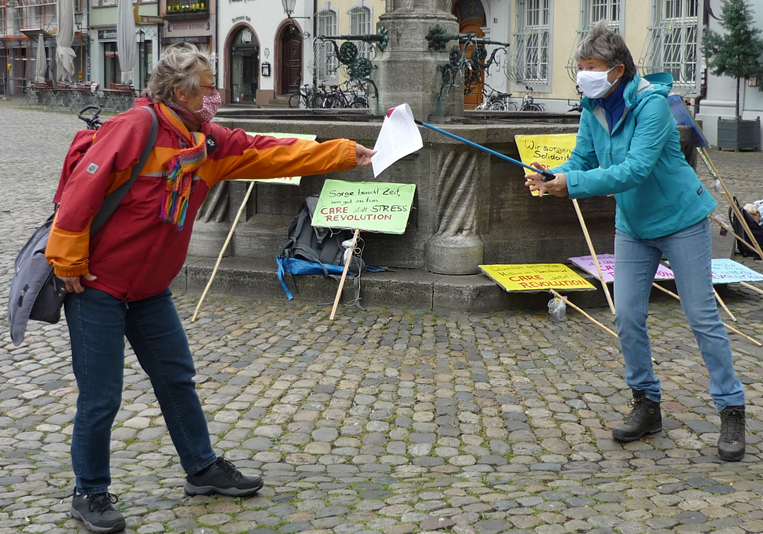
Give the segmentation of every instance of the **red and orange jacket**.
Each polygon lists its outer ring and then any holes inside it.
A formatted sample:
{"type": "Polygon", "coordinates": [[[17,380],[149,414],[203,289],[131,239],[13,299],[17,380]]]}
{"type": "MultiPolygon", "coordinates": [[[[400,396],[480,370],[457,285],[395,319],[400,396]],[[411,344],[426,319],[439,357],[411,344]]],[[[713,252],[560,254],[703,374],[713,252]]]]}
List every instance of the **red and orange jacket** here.
{"type": "Polygon", "coordinates": [[[92,145],[75,169],[62,191],[58,213],[48,241],[46,255],[57,276],[75,276],[90,273],[97,278],[92,281],[81,280],[83,285],[98,289],[126,302],[148,298],[165,290],[179,272],[185,260],[196,214],[211,188],[221,180],[305,176],[352,169],[356,164],[356,146],[354,141],[339,139],[320,143],[292,138],[278,139],[267,136],[250,136],[240,129],[232,130],[214,123],[205,123],[202,130],[208,141],[208,157],[195,172],[185,223],[180,231],[176,225],[160,220],[160,209],[165,193],[168,163],[181,147],[178,136],[160,121],[155,145],[140,175],[103,228],[91,238],[90,225],[105,196],[127,181],[146,144],[152,121],[151,115],[138,107],[151,104],[147,99],[140,99],[135,108],[109,120],[97,131],[92,145]],[[214,139],[217,148],[210,149],[210,137],[214,139]]]}

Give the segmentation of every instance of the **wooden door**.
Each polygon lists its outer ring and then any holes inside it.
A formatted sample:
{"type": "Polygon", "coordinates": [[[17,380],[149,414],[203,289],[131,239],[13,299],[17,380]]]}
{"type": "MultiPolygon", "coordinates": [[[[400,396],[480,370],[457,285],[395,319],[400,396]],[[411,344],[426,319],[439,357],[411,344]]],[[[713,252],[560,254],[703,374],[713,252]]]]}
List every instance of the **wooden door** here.
{"type": "Polygon", "coordinates": [[[282,40],[281,75],[281,94],[286,94],[297,93],[301,84],[302,62],[302,48],[303,40],[298,30],[293,26],[291,26],[284,31],[282,40]]]}
{"type": "MultiPolygon", "coordinates": [[[[484,71],[480,70],[480,83],[476,84],[472,86],[472,91],[464,96],[464,109],[474,109],[482,102],[483,98],[482,94],[484,78],[484,71]]],[[[470,19],[460,23],[460,33],[475,33],[478,38],[485,37],[482,31],[480,22],[474,19],[470,19]]],[[[471,55],[474,45],[469,45],[466,51],[466,58],[471,60],[471,55]]]]}

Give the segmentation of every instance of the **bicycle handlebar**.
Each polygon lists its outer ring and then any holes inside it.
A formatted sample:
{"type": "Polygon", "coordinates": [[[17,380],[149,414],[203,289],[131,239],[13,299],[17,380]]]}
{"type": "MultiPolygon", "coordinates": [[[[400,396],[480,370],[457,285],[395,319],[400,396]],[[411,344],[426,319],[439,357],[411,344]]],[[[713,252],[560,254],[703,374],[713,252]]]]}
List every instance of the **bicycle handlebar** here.
{"type": "Polygon", "coordinates": [[[78,114],[78,118],[84,121],[87,125],[88,129],[97,129],[101,124],[99,117],[101,111],[101,107],[97,105],[90,105],[81,109],[78,114]],[[90,110],[96,110],[91,117],[85,117],[83,114],[90,110]]]}

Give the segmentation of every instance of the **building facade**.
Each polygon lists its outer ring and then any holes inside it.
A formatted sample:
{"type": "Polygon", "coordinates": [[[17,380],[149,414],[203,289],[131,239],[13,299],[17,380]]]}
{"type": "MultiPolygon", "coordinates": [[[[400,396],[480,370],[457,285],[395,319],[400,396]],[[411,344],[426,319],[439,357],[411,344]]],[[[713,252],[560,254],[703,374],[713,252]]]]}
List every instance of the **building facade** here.
{"type": "MultiPolygon", "coordinates": [[[[122,83],[122,69],[117,48],[117,25],[118,13],[117,2],[122,0],[91,0],[90,11],[90,55],[91,73],[90,80],[98,82],[102,88],[106,88],[115,83],[122,83]]],[[[163,19],[159,15],[159,3],[155,2],[138,2],[133,5],[133,14],[135,22],[135,35],[134,42],[136,57],[132,78],[134,86],[139,89],[145,88],[148,77],[159,56],[161,39],[163,32],[163,19]]]]}
{"type": "MultiPolygon", "coordinates": [[[[735,115],[736,93],[736,79],[724,76],[717,76],[708,72],[706,76],[705,93],[696,116],[702,123],[703,130],[710,144],[717,144],[717,124],[718,118],[733,119],[735,115]]],[[[739,106],[741,118],[745,120],[754,120],[763,115],[763,76],[747,80],[743,80],[741,85],[739,106]]],[[[708,0],[708,6],[714,16],[707,17],[709,29],[722,34],[723,30],[716,17],[721,17],[721,0],[708,0]]],[[[763,30],[763,0],[752,0],[748,3],[752,9],[755,27],[763,30]]]]}
{"type": "MultiPolygon", "coordinates": [[[[40,34],[42,35],[45,49],[46,64],[44,78],[51,81],[56,78],[55,51],[58,26],[56,0],[0,0],[0,60],[3,66],[0,87],[0,93],[10,96],[23,94],[37,76],[37,52],[40,34]]],[[[82,16],[87,13],[87,0],[73,0],[76,13],[80,14],[80,22],[76,29],[72,47],[76,55],[74,62],[79,80],[88,80],[87,18],[82,16]]]]}
{"type": "Polygon", "coordinates": [[[305,51],[310,49],[313,32],[313,0],[298,0],[290,19],[279,2],[274,0],[220,0],[218,5],[217,76],[218,85],[225,103],[237,103],[265,105],[279,97],[286,97],[298,91],[300,85],[309,79],[305,51]]]}
{"type": "MultiPolygon", "coordinates": [[[[312,77],[315,84],[335,85],[346,81],[348,77],[347,73],[342,68],[336,56],[336,50],[331,41],[320,37],[335,36],[362,36],[376,33],[379,16],[385,12],[385,2],[381,0],[340,0],[328,1],[318,0],[315,21],[315,34],[317,38],[313,43],[312,56],[310,60],[312,77]]],[[[352,41],[358,48],[358,57],[363,57],[373,62],[378,53],[378,48],[369,43],[361,41],[352,41]]],[[[339,47],[344,40],[333,40],[339,47]]]]}
{"type": "MultiPolygon", "coordinates": [[[[469,33],[501,44],[487,45],[488,54],[499,48],[491,68],[479,74],[479,84],[465,98],[465,106],[472,109],[482,101],[483,89],[512,93],[512,100],[519,106],[525,94],[530,94],[549,111],[567,111],[577,103],[575,49],[595,21],[603,19],[625,38],[641,74],[666,71],[674,75],[674,90],[692,104],[710,142],[715,143],[717,117],[734,117],[735,80],[706,72],[700,44],[706,27],[720,32],[721,0],[453,0],[451,6],[462,33],[469,33]]],[[[173,43],[192,42],[213,53],[218,86],[226,103],[264,105],[287,98],[306,83],[333,85],[347,81],[347,73],[337,59],[335,47],[324,36],[346,37],[377,33],[378,18],[386,10],[386,0],[297,0],[293,13],[287,14],[278,0],[140,0],[134,4],[136,61],[133,72],[135,86],[142,89],[163,48],[173,43]]],[[[55,81],[55,39],[58,31],[57,0],[0,0],[0,59],[3,65],[0,93],[11,96],[22,94],[39,75],[37,66],[40,35],[45,49],[45,79],[55,81]]],[[[121,68],[116,42],[118,0],[73,0],[77,19],[73,48],[77,81],[94,81],[104,88],[121,81],[121,68]]],[[[739,104],[743,119],[755,119],[763,108],[762,80],[755,79],[744,82],[739,104]]],[[[359,55],[373,62],[381,52],[372,45],[357,41],[359,55]]],[[[763,0],[750,0],[757,28],[763,28],[763,0]]]]}

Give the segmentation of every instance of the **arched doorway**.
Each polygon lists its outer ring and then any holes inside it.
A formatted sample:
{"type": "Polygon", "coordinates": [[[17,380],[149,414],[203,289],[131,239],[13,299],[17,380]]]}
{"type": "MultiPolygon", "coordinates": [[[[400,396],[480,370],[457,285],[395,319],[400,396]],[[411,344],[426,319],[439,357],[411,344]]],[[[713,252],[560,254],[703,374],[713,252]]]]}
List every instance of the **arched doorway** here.
{"type": "Polygon", "coordinates": [[[279,94],[288,94],[297,93],[302,82],[302,71],[303,39],[301,31],[292,22],[283,28],[279,36],[280,53],[279,94]]]}
{"type": "MultiPolygon", "coordinates": [[[[485,37],[482,29],[486,24],[484,8],[480,0],[458,0],[454,5],[452,13],[457,16],[459,24],[459,29],[460,33],[474,33],[479,38],[485,37]]],[[[480,83],[473,87],[471,92],[464,95],[464,109],[475,109],[482,101],[482,91],[484,79],[484,71],[480,71],[480,83]]],[[[466,54],[467,59],[471,57],[472,46],[467,47],[466,54]]]]}
{"type": "Polygon", "coordinates": [[[259,43],[252,29],[244,26],[233,37],[230,48],[229,65],[229,86],[231,90],[231,102],[248,103],[252,104],[256,103],[257,90],[259,86],[259,43]]]}

